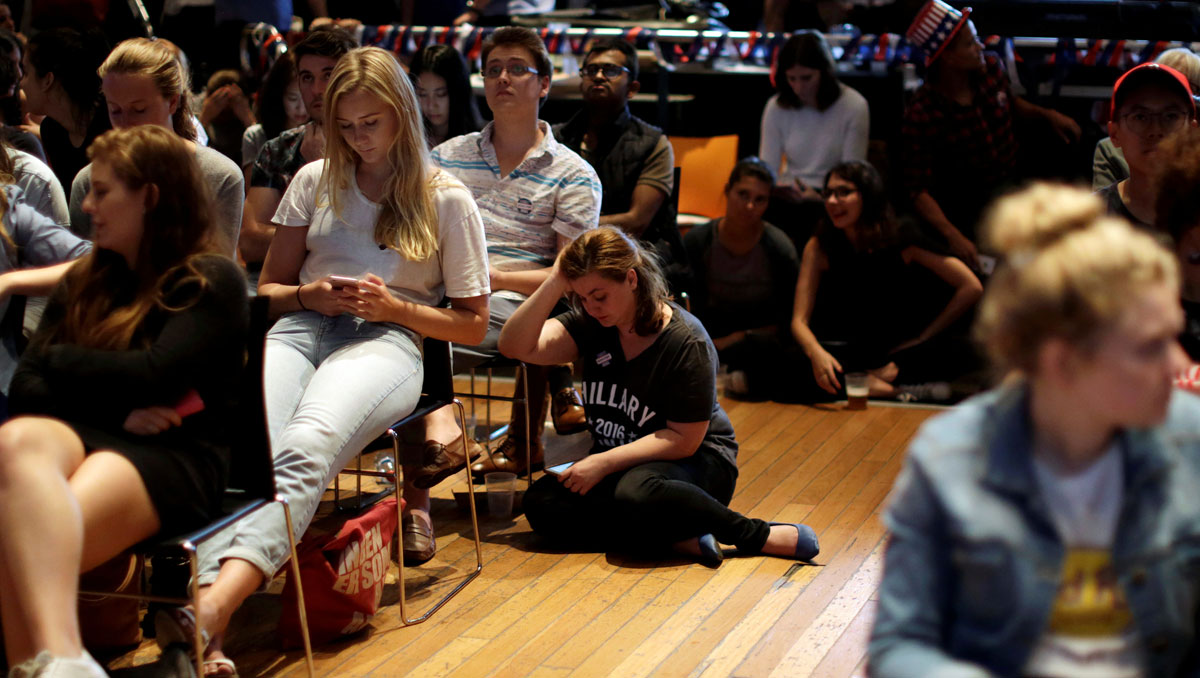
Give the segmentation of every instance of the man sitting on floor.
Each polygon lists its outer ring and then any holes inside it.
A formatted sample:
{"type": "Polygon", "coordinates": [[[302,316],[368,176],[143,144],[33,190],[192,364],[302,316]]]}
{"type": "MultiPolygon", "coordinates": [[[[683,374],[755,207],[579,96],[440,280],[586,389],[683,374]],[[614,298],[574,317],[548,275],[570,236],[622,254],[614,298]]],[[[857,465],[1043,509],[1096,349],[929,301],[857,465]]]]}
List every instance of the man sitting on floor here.
{"type": "Polygon", "coordinates": [[[1013,128],[1014,116],[1045,120],[1066,143],[1078,140],[1081,132],[1079,124],[1063,114],[1034,104],[1014,94],[999,56],[984,51],[967,8],[960,12],[941,0],[928,0],[906,33],[907,41],[925,51],[926,82],[915,92],[906,109],[901,127],[901,156],[905,161],[903,179],[917,214],[936,231],[950,253],[974,268],[978,267],[975,226],[984,207],[1015,180],[1017,143],[1013,128]]]}
{"type": "Polygon", "coordinates": [[[1096,193],[1107,202],[1109,213],[1123,217],[1139,227],[1150,228],[1156,223],[1155,204],[1157,193],[1152,176],[1162,162],[1155,159],[1155,153],[1162,139],[1183,129],[1190,121],[1195,125],[1196,109],[1189,83],[1184,75],[1172,68],[1158,63],[1148,63],[1137,66],[1125,73],[1114,86],[1108,130],[1113,144],[1123,152],[1129,168],[1129,178],[1110,184],[1096,193]]]}

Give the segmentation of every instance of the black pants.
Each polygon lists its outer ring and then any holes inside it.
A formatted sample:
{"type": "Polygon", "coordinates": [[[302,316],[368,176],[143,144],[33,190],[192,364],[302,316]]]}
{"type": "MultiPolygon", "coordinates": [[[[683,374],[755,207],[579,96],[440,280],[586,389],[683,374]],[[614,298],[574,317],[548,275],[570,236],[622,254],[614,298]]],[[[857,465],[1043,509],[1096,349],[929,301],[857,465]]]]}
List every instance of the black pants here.
{"type": "Polygon", "coordinates": [[[546,475],[535,482],[524,497],[524,509],[533,531],[549,539],[579,548],[602,550],[611,548],[637,550],[658,550],[677,542],[711,532],[719,543],[737,546],[740,551],[756,553],[761,551],[770,529],[766,522],[746,517],[728,508],[736,482],[737,469],[714,453],[702,448],[690,457],[679,460],[646,463],[606,477],[586,494],[580,495],[565,488],[555,476],[546,475]]]}

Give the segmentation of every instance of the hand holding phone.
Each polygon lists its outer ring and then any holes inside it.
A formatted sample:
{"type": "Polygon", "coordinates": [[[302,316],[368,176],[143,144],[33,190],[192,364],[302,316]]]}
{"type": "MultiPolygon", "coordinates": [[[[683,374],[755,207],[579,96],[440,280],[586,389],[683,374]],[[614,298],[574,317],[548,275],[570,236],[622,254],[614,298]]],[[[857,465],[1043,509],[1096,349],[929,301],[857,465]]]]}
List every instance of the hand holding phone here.
{"type": "Polygon", "coordinates": [[[550,475],[559,476],[577,462],[571,461],[545,468],[545,472],[550,475]]]}

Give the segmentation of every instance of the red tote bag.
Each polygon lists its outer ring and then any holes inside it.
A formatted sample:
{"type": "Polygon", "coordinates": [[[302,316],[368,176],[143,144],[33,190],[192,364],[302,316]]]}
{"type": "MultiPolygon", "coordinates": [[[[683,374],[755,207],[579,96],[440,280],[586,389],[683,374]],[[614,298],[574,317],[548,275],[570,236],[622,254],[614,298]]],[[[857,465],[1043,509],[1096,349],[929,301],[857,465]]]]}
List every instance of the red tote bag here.
{"type": "MultiPolygon", "coordinates": [[[[318,538],[301,540],[298,551],[310,637],[314,644],[326,642],[363,629],[378,610],[390,561],[390,544],[397,527],[396,499],[392,497],[375,505],[359,515],[346,521],[336,535],[322,535],[318,538]]],[[[302,646],[302,642],[293,580],[289,575],[285,584],[279,630],[282,644],[286,648],[302,646]]]]}

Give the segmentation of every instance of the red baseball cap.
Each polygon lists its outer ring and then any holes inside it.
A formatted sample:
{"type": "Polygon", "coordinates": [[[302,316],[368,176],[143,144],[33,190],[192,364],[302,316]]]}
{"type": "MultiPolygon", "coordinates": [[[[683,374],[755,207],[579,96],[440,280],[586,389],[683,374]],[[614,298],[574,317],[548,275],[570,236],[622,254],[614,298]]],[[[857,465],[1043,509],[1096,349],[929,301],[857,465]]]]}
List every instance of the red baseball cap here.
{"type": "Polygon", "coordinates": [[[1175,90],[1187,99],[1191,119],[1196,119],[1197,115],[1196,103],[1186,76],[1175,69],[1158,63],[1145,63],[1128,70],[1118,79],[1114,87],[1110,105],[1110,119],[1115,120],[1117,111],[1124,102],[1130,92],[1140,86],[1155,84],[1169,90],[1175,90]]]}

